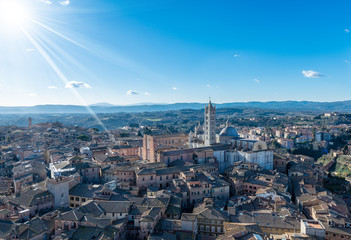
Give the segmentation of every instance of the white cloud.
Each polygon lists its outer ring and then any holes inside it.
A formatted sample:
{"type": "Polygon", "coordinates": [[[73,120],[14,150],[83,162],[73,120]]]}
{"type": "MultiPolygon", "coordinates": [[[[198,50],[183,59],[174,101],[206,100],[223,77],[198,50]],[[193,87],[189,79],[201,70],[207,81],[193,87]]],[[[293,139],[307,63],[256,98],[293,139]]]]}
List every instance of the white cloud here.
{"type": "Polygon", "coordinates": [[[303,70],[302,73],[304,76],[304,77],[311,78],[319,78],[324,76],[320,73],[312,70],[303,70]]]}
{"type": "Polygon", "coordinates": [[[61,5],[66,6],[70,4],[70,0],[64,0],[60,2],[61,5]]]}
{"type": "Polygon", "coordinates": [[[175,87],[171,88],[176,91],[177,90],[179,90],[179,88],[175,87]]]}
{"type": "Polygon", "coordinates": [[[351,32],[350,31],[350,29],[345,29],[344,31],[347,33],[351,32]]]}
{"type": "Polygon", "coordinates": [[[34,52],[36,50],[32,48],[29,48],[25,50],[28,52],[34,52]]]}
{"type": "Polygon", "coordinates": [[[144,92],[144,95],[152,95],[148,92],[144,92]]]}
{"type": "Polygon", "coordinates": [[[239,57],[241,55],[237,54],[234,54],[233,57],[239,57]]]}
{"type": "Polygon", "coordinates": [[[260,80],[256,78],[252,80],[255,81],[253,82],[260,83],[260,80]]]}
{"type": "Polygon", "coordinates": [[[209,84],[206,85],[207,88],[211,88],[212,86],[209,84]]]}
{"type": "Polygon", "coordinates": [[[59,87],[55,86],[48,86],[49,89],[57,89],[59,87]]]}
{"type": "Polygon", "coordinates": [[[48,0],[39,0],[39,1],[49,5],[52,4],[52,1],[48,0]]]}
{"type": "Polygon", "coordinates": [[[129,95],[137,95],[140,93],[138,92],[133,90],[129,90],[129,92],[128,90],[126,94],[129,95]]]}
{"type": "Polygon", "coordinates": [[[38,95],[35,93],[29,93],[28,96],[32,97],[36,97],[38,95]]]}
{"type": "Polygon", "coordinates": [[[67,82],[65,86],[65,88],[93,88],[88,84],[83,82],[71,81],[69,82],[67,82]]]}
{"type": "Polygon", "coordinates": [[[350,61],[346,59],[344,62],[348,64],[349,62],[350,64],[350,61]]]}

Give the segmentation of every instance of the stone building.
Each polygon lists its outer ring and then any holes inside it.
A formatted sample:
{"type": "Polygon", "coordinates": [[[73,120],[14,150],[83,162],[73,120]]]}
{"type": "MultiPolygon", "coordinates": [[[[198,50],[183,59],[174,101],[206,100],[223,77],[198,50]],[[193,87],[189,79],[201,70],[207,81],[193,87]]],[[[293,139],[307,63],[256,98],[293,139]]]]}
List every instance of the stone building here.
{"type": "Polygon", "coordinates": [[[265,142],[256,140],[242,139],[233,140],[233,143],[230,149],[227,150],[222,153],[218,152],[218,154],[214,154],[218,163],[219,167],[219,172],[223,173],[226,168],[233,165],[233,163],[242,161],[247,162],[254,164],[258,164],[261,168],[266,169],[273,169],[273,151],[268,148],[265,142]]]}
{"type": "Polygon", "coordinates": [[[58,177],[60,178],[52,179],[47,179],[46,183],[47,185],[48,190],[54,197],[55,207],[68,207],[69,205],[69,185],[67,177],[58,177]]]}
{"type": "Polygon", "coordinates": [[[325,229],[323,225],[320,221],[313,220],[301,219],[301,233],[305,234],[309,236],[314,236],[323,239],[325,238],[325,229]]]}
{"type": "Polygon", "coordinates": [[[156,162],[156,154],[157,150],[162,149],[179,148],[185,146],[187,143],[187,136],[184,134],[169,134],[165,135],[158,135],[154,136],[148,135],[144,135],[143,142],[143,148],[142,152],[143,160],[148,160],[151,162],[156,162]]]}

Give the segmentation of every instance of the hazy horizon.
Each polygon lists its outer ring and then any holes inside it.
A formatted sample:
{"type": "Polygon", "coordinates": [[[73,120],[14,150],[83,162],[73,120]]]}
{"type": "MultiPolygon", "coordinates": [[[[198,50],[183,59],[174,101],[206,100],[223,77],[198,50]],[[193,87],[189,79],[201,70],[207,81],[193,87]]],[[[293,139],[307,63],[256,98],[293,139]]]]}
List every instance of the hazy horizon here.
{"type": "MultiPolygon", "coordinates": [[[[146,105],[162,105],[183,104],[206,104],[209,102],[198,102],[192,101],[194,102],[168,102],[170,103],[162,102],[142,102],[130,104],[116,104],[105,102],[98,102],[90,104],[85,105],[79,104],[59,104],[61,103],[54,104],[56,103],[50,104],[45,104],[25,105],[0,105],[0,107],[25,107],[46,106],[93,106],[97,107],[101,106],[106,107],[104,106],[117,107],[139,106],[146,105]]],[[[265,103],[276,102],[280,103],[285,102],[306,102],[325,103],[329,103],[342,102],[351,101],[351,99],[346,99],[348,100],[327,101],[299,100],[292,100],[270,101],[246,101],[222,102],[211,101],[215,104],[220,104],[239,103],[237,104],[244,103],[242,104],[258,102],[259,103],[265,103]]]]}

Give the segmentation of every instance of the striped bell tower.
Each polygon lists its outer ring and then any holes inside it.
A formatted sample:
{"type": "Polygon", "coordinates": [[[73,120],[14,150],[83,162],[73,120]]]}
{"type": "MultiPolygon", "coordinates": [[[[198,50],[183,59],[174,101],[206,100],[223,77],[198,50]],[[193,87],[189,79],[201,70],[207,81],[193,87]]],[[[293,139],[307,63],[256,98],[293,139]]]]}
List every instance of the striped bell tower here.
{"type": "Polygon", "coordinates": [[[216,106],[211,104],[211,100],[210,98],[209,103],[206,107],[205,105],[205,111],[204,118],[205,116],[204,123],[204,142],[205,146],[209,146],[216,143],[216,106]]]}

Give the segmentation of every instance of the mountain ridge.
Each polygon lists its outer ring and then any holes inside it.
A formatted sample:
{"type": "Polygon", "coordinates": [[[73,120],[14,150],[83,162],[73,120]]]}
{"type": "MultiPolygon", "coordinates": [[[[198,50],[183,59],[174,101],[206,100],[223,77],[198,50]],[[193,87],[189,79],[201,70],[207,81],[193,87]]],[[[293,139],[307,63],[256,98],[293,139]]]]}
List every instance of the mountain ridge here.
{"type": "MultiPolygon", "coordinates": [[[[87,113],[91,110],[96,113],[107,113],[130,112],[148,112],[190,109],[202,109],[207,103],[192,102],[176,103],[164,104],[166,103],[150,103],[127,105],[116,105],[104,102],[101,103],[98,103],[87,106],[77,105],[67,105],[53,104],[29,106],[0,106],[0,114],[34,114],[57,113],[87,113]]],[[[328,102],[302,101],[295,101],[289,100],[287,101],[272,101],[262,102],[258,101],[244,102],[214,103],[219,108],[250,108],[269,109],[283,111],[301,111],[324,112],[351,112],[351,100],[328,102]]]]}

